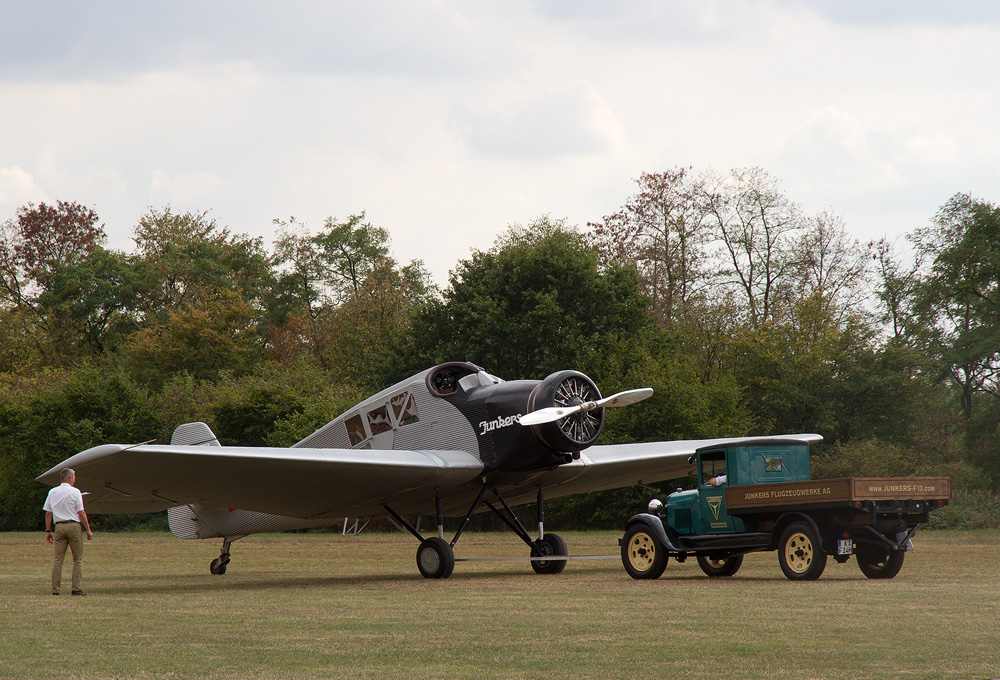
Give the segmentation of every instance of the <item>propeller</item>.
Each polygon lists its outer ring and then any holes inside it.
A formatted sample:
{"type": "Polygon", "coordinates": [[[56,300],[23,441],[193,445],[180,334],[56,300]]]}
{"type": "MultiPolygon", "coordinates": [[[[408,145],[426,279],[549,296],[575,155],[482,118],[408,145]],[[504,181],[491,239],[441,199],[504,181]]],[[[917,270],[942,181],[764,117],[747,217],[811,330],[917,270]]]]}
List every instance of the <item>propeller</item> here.
{"type": "Polygon", "coordinates": [[[644,400],[653,394],[652,388],[642,388],[621,392],[596,401],[589,401],[571,406],[560,406],[543,408],[518,417],[518,422],[524,426],[537,425],[552,422],[576,413],[591,411],[598,408],[626,406],[644,400]]]}

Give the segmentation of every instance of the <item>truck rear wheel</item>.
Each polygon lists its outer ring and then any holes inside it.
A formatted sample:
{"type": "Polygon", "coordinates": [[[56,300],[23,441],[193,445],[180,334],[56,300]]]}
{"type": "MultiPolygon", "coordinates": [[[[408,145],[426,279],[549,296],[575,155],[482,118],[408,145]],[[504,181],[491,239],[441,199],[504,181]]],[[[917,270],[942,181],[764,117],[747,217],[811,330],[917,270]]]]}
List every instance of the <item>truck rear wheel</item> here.
{"type": "Polygon", "coordinates": [[[796,522],[789,525],[782,533],[778,549],[779,564],[785,576],[790,580],[817,580],[826,567],[827,557],[820,544],[819,538],[811,526],[803,522],[796,522]]]}
{"type": "Polygon", "coordinates": [[[623,564],[628,574],[635,579],[656,579],[660,577],[665,569],[667,561],[667,551],[647,527],[641,524],[635,524],[627,530],[621,545],[621,555],[623,564]]]}
{"type": "Polygon", "coordinates": [[[865,576],[871,579],[887,579],[895,577],[899,572],[904,562],[905,550],[895,550],[874,546],[867,546],[863,549],[858,551],[856,555],[858,565],[865,576]]]}
{"type": "Polygon", "coordinates": [[[697,558],[698,563],[704,573],[710,577],[727,577],[732,576],[737,573],[741,566],[743,561],[743,555],[738,555],[719,559],[698,555],[697,558]]]}

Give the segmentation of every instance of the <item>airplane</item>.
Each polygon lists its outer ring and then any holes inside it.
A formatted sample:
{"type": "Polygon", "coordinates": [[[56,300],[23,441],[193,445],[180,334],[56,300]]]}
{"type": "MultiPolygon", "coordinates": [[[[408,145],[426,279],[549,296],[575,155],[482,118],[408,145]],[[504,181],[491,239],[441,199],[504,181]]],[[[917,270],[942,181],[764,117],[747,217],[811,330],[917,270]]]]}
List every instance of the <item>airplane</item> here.
{"type": "MultiPolygon", "coordinates": [[[[455,567],[454,547],[474,513],[490,509],[529,547],[532,570],[540,574],[562,573],[569,552],[561,536],[544,530],[544,499],[679,478],[694,471],[690,458],[698,448],[748,439],[744,437],[609,445],[595,445],[604,427],[605,408],[631,405],[652,395],[651,388],[630,390],[603,398],[594,381],[582,373],[564,369],[539,380],[502,380],[470,362],[446,362],[412,376],[364,400],[290,448],[223,446],[205,422],[185,423],[176,428],[169,444],[102,444],[71,456],[36,479],[56,487],[63,467],[73,468],[89,514],[167,512],[171,533],[185,539],[223,538],[220,555],[209,563],[211,574],[226,574],[233,542],[251,534],[336,525],[348,517],[389,518],[417,538],[417,568],[424,578],[447,579],[455,567]],[[532,501],[537,505],[537,536],[533,538],[511,507],[532,501]],[[426,536],[404,516],[435,515],[438,535],[426,536]],[[464,518],[451,541],[445,540],[445,516],[464,518]]],[[[817,434],[791,435],[809,444],[823,439],[817,434]]]]}

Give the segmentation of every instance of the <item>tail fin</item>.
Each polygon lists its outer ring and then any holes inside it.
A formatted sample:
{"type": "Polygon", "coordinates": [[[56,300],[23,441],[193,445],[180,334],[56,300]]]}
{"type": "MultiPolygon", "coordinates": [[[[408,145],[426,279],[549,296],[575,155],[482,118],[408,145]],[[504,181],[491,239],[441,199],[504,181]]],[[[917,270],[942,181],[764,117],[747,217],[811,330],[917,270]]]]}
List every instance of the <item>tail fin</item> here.
{"type": "Polygon", "coordinates": [[[170,445],[205,446],[222,446],[208,425],[203,422],[193,422],[180,425],[175,429],[171,438],[170,445]]]}

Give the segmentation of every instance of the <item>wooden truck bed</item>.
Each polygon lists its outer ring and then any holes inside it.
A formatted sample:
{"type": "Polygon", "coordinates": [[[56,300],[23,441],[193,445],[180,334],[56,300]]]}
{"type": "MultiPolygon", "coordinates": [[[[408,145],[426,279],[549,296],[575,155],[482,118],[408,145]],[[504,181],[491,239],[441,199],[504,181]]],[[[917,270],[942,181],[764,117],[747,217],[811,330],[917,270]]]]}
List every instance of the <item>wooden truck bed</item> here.
{"type": "Polygon", "coordinates": [[[776,507],[825,506],[834,506],[853,503],[859,501],[920,500],[949,500],[951,495],[950,479],[945,477],[907,478],[875,477],[853,478],[847,478],[776,483],[727,487],[725,495],[726,509],[733,514],[740,514],[739,510],[752,510],[776,507]]]}

